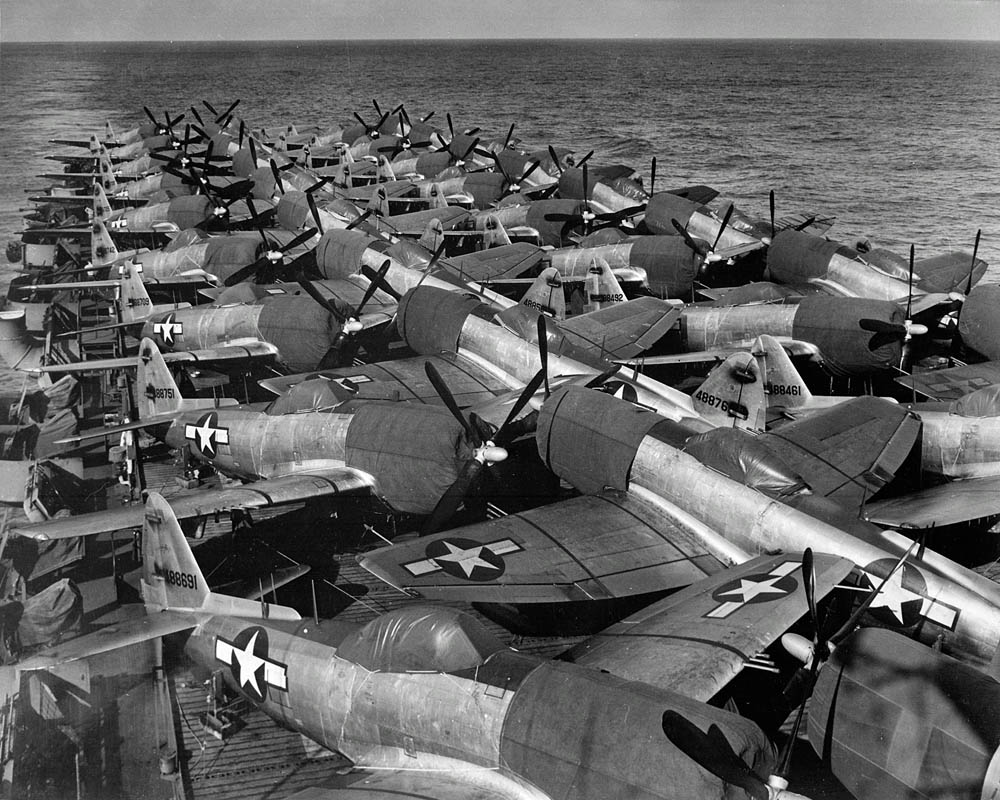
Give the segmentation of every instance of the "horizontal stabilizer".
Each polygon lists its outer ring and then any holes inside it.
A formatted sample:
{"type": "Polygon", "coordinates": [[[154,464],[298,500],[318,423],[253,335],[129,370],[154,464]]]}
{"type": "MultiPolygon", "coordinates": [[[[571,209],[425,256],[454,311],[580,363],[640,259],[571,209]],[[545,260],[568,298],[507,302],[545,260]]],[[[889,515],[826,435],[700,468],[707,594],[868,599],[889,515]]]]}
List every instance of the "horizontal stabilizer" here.
{"type": "Polygon", "coordinates": [[[1000,514],[1000,475],[981,478],[952,481],[902,496],[868,503],[864,508],[863,515],[867,520],[881,526],[909,529],[922,529],[946,526],[975,520],[1000,514]]]}

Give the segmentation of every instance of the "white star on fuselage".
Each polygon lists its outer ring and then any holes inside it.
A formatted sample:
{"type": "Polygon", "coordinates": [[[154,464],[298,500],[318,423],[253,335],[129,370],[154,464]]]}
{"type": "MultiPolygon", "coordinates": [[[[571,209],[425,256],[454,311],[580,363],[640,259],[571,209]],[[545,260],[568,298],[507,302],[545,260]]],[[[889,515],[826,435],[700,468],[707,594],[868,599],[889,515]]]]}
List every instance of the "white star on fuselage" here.
{"type": "MultiPolygon", "coordinates": [[[[918,595],[902,587],[902,568],[894,572],[873,600],[870,606],[872,608],[887,608],[901,624],[905,623],[902,608],[903,603],[920,598],[918,595]]],[[[873,588],[878,587],[883,579],[870,573],[866,574],[873,588]]]]}
{"type": "Polygon", "coordinates": [[[783,575],[769,577],[762,581],[749,580],[745,578],[740,578],[740,586],[726,592],[719,593],[717,596],[721,598],[732,595],[739,595],[740,602],[747,603],[759,595],[764,594],[787,594],[785,590],[775,587],[774,584],[783,579],[783,575]]]}
{"type": "Polygon", "coordinates": [[[201,425],[188,425],[186,431],[186,438],[195,437],[197,446],[202,452],[213,456],[217,454],[216,444],[228,444],[228,436],[227,429],[218,428],[212,426],[210,417],[206,417],[201,425]]]}
{"type": "Polygon", "coordinates": [[[448,561],[457,563],[465,573],[467,577],[470,577],[474,569],[479,566],[493,570],[497,569],[495,565],[481,558],[481,554],[485,547],[481,546],[465,549],[456,546],[447,541],[441,542],[450,552],[445,555],[433,557],[436,562],[448,561]]]}
{"type": "Polygon", "coordinates": [[[240,687],[251,684],[256,694],[261,695],[262,693],[256,679],[256,672],[265,664],[265,660],[255,655],[254,648],[259,632],[255,631],[244,649],[232,648],[232,652],[236,657],[239,666],[240,676],[240,687]]]}

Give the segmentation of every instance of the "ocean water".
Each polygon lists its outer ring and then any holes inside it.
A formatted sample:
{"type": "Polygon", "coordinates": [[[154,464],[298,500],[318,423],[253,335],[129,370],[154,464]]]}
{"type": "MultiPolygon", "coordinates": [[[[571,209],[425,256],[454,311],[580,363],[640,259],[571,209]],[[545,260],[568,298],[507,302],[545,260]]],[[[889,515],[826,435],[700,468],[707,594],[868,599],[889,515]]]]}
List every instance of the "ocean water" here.
{"type": "MultiPolygon", "coordinates": [[[[651,156],[657,156],[657,189],[698,182],[712,185],[746,209],[766,216],[768,190],[776,191],[778,212],[807,211],[836,215],[830,236],[849,243],[863,236],[905,254],[912,242],[919,257],[955,248],[970,250],[978,227],[984,231],[979,255],[1000,268],[1000,42],[796,41],[444,41],[65,44],[4,45],[0,51],[0,130],[5,149],[0,186],[0,242],[17,237],[27,189],[46,185],[34,175],[62,168],[43,156],[57,149],[47,139],[101,132],[106,118],[122,130],[144,119],[141,106],[177,114],[204,98],[220,109],[240,97],[239,113],[254,127],[332,126],[349,119],[352,111],[373,118],[372,97],[386,109],[402,101],[411,115],[451,112],[457,127],[480,126],[486,134],[503,137],[510,122],[527,145],[552,144],[596,151],[592,163],[627,163],[648,179],[651,156]]],[[[0,266],[0,282],[11,276],[5,260],[0,266]]]]}

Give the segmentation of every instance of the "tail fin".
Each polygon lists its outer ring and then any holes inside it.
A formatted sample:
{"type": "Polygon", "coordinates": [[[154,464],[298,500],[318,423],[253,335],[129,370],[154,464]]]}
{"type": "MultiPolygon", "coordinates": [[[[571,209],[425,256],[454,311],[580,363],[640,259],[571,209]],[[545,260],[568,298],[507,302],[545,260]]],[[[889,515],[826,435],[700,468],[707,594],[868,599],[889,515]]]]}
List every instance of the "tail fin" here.
{"type": "Polygon", "coordinates": [[[380,159],[377,172],[379,182],[395,181],[397,179],[393,168],[387,157],[383,155],[380,159]]]}
{"type": "Polygon", "coordinates": [[[113,127],[110,120],[106,120],[105,127],[105,141],[110,142],[116,142],[117,140],[113,127]]]}
{"type": "Polygon", "coordinates": [[[120,188],[115,176],[111,162],[106,150],[103,146],[99,148],[98,159],[101,182],[106,194],[109,193],[113,195],[118,192],[120,188]]]}
{"type": "Polygon", "coordinates": [[[373,213],[379,216],[390,216],[391,212],[387,194],[383,186],[378,186],[374,191],[371,198],[368,203],[368,208],[372,209],[373,213]]]}
{"type": "Polygon", "coordinates": [[[140,420],[167,414],[180,412],[187,409],[192,401],[184,399],[178,386],[155,342],[148,338],[143,338],[140,343],[137,368],[136,385],[138,389],[136,402],[140,420]]]}
{"type": "Polygon", "coordinates": [[[704,382],[693,394],[693,404],[695,411],[708,421],[722,427],[734,427],[762,430],[766,423],[766,402],[762,377],[755,358],[749,353],[735,353],[713,369],[704,382]]]}
{"type": "Polygon", "coordinates": [[[428,208],[444,208],[448,207],[448,202],[443,189],[440,184],[435,182],[431,184],[428,194],[429,200],[428,208]]]}
{"type": "Polygon", "coordinates": [[[592,259],[585,284],[585,302],[583,308],[584,313],[599,310],[605,307],[622,303],[626,301],[625,295],[618,281],[606,260],[598,255],[592,259]]]}
{"type": "Polygon", "coordinates": [[[443,225],[439,219],[433,218],[428,223],[424,231],[419,240],[419,244],[434,254],[445,239],[443,225]]]}
{"type": "Polygon", "coordinates": [[[511,244],[511,240],[499,218],[495,214],[491,214],[486,217],[484,232],[482,242],[482,249],[487,249],[499,246],[503,246],[511,244]]]}
{"type": "Polygon", "coordinates": [[[98,154],[102,147],[101,142],[96,134],[91,134],[89,141],[88,148],[90,155],[95,156],[98,154]]]}
{"type": "Polygon", "coordinates": [[[150,316],[154,309],[149,295],[143,283],[141,276],[141,266],[128,261],[123,267],[120,292],[121,322],[132,323],[141,322],[150,316]]]}
{"type": "Polygon", "coordinates": [[[91,242],[91,257],[93,266],[100,266],[110,264],[120,257],[119,251],[105,224],[101,220],[95,219],[92,227],[91,242]]]}
{"type": "Polygon", "coordinates": [[[523,305],[539,311],[558,320],[566,319],[566,304],[563,286],[560,274],[556,268],[548,267],[542,271],[519,302],[523,305]]]}
{"type": "Polygon", "coordinates": [[[790,408],[796,408],[807,404],[812,396],[810,391],[785,350],[775,338],[769,335],[761,335],[755,340],[751,353],[756,357],[759,369],[764,377],[764,389],[768,404],[790,408]]]}
{"type": "Polygon", "coordinates": [[[206,580],[184,536],[177,518],[169,504],[159,493],[151,492],[146,501],[142,541],[143,566],[142,585],[143,599],[148,609],[197,609],[202,607],[210,594],[206,580]]]}
{"type": "Polygon", "coordinates": [[[142,541],[143,554],[142,595],[147,611],[161,611],[165,609],[187,610],[244,617],[295,620],[301,617],[294,609],[211,592],[171,506],[159,493],[150,492],[146,501],[142,541]]]}
{"type": "Polygon", "coordinates": [[[287,152],[288,149],[287,144],[287,138],[285,133],[280,133],[274,145],[274,150],[280,152],[287,152]]]}
{"type": "Polygon", "coordinates": [[[95,182],[94,187],[94,220],[106,221],[112,215],[112,209],[105,192],[100,183],[95,182]]]}

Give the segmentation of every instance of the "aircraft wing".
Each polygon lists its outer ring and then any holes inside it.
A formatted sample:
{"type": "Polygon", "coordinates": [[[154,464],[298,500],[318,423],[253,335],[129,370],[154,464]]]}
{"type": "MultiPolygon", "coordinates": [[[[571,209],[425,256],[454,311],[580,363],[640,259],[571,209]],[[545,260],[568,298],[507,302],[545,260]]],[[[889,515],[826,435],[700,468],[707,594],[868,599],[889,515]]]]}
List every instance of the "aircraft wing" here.
{"type": "MultiPolygon", "coordinates": [[[[279,357],[279,351],[275,345],[260,340],[241,344],[222,345],[218,347],[192,351],[175,351],[162,353],[166,363],[200,363],[232,361],[269,358],[274,359],[279,357]]],[[[95,359],[59,364],[48,365],[40,368],[40,372],[79,372],[102,371],[136,367],[137,357],[121,357],[123,358],[95,359]]]]}
{"type": "Polygon", "coordinates": [[[920,395],[933,400],[948,401],[957,399],[973,391],[1000,383],[1000,361],[986,362],[938,370],[933,370],[896,377],[896,382],[920,395]]]}
{"type": "Polygon", "coordinates": [[[441,265],[449,271],[465,280],[471,280],[483,284],[501,283],[509,278],[515,278],[538,265],[546,253],[536,245],[526,242],[513,243],[442,260],[441,265]]]}
{"type": "Polygon", "coordinates": [[[523,789],[516,788],[512,782],[493,781],[489,779],[490,770],[469,765],[468,768],[457,768],[448,770],[418,771],[412,769],[376,770],[353,769],[346,774],[334,776],[323,781],[322,785],[310,787],[288,796],[286,800],[522,800],[526,795],[523,789]]]}
{"type": "Polygon", "coordinates": [[[791,228],[807,231],[818,236],[822,235],[832,227],[837,217],[831,216],[822,216],[810,214],[797,214],[785,215],[775,221],[775,231],[777,232],[791,228]],[[809,226],[804,224],[811,219],[809,226]]]}
{"type": "Polygon", "coordinates": [[[1000,476],[951,481],[905,495],[872,502],[865,505],[862,514],[865,519],[881,526],[896,528],[921,529],[946,526],[992,516],[1000,514],[1000,476]]]}
{"type": "Polygon", "coordinates": [[[301,374],[268,378],[259,382],[262,387],[280,396],[303,380],[321,377],[338,383],[358,400],[379,400],[412,401],[440,404],[442,400],[428,379],[425,369],[425,362],[432,362],[462,408],[490,401],[497,396],[510,391],[511,387],[482,367],[456,354],[431,355],[325,370],[319,370],[301,374]]]}
{"type": "Polygon", "coordinates": [[[921,423],[918,417],[899,405],[864,395],[808,415],[761,435],[759,439],[802,476],[815,493],[831,498],[848,507],[855,508],[890,481],[909,454],[920,435],[921,423]]]}
{"type": "Polygon", "coordinates": [[[651,347],[675,325],[680,316],[682,306],[652,297],[641,297],[628,302],[614,305],[592,312],[571,317],[563,321],[560,326],[570,340],[582,340],[589,346],[601,349],[611,358],[625,359],[634,357],[651,347]]]}
{"type": "MultiPolygon", "coordinates": [[[[788,630],[809,609],[802,585],[801,554],[764,555],[720,572],[663,599],[577,645],[567,656],[570,660],[626,678],[668,688],[700,701],[707,701],[735,677],[747,662],[788,630]]],[[[816,598],[821,599],[849,574],[854,565],[849,560],[825,554],[814,555],[816,598]]]]}
{"type": "MultiPolygon", "coordinates": [[[[637,367],[692,363],[710,363],[723,361],[734,353],[752,350],[754,342],[752,339],[738,342],[734,342],[725,347],[708,350],[650,356],[640,356],[630,359],[615,359],[616,363],[637,367]]],[[[792,357],[818,357],[818,348],[811,343],[786,337],[774,337],[792,357]]]]}
{"type": "Polygon", "coordinates": [[[166,610],[155,614],[147,614],[105,627],[93,632],[60,643],[14,665],[19,672],[47,669],[65,663],[85,658],[189,629],[199,624],[201,617],[191,613],[166,610]]]}
{"type": "Polygon", "coordinates": [[[723,565],[698,538],[627,493],[607,492],[570,499],[543,507],[365,553],[358,563],[383,581],[408,593],[436,599],[511,603],[576,601],[623,597],[685,586],[723,569],[723,565]]]}
{"type": "MultiPolygon", "coordinates": [[[[374,488],[374,478],[367,473],[347,467],[334,467],[291,474],[231,487],[213,488],[174,495],[168,499],[178,519],[227,513],[234,509],[249,509],[269,507],[350,493],[369,491],[374,488]]],[[[144,506],[138,504],[124,508],[9,527],[10,533],[44,541],[143,527],[144,506]]]]}

